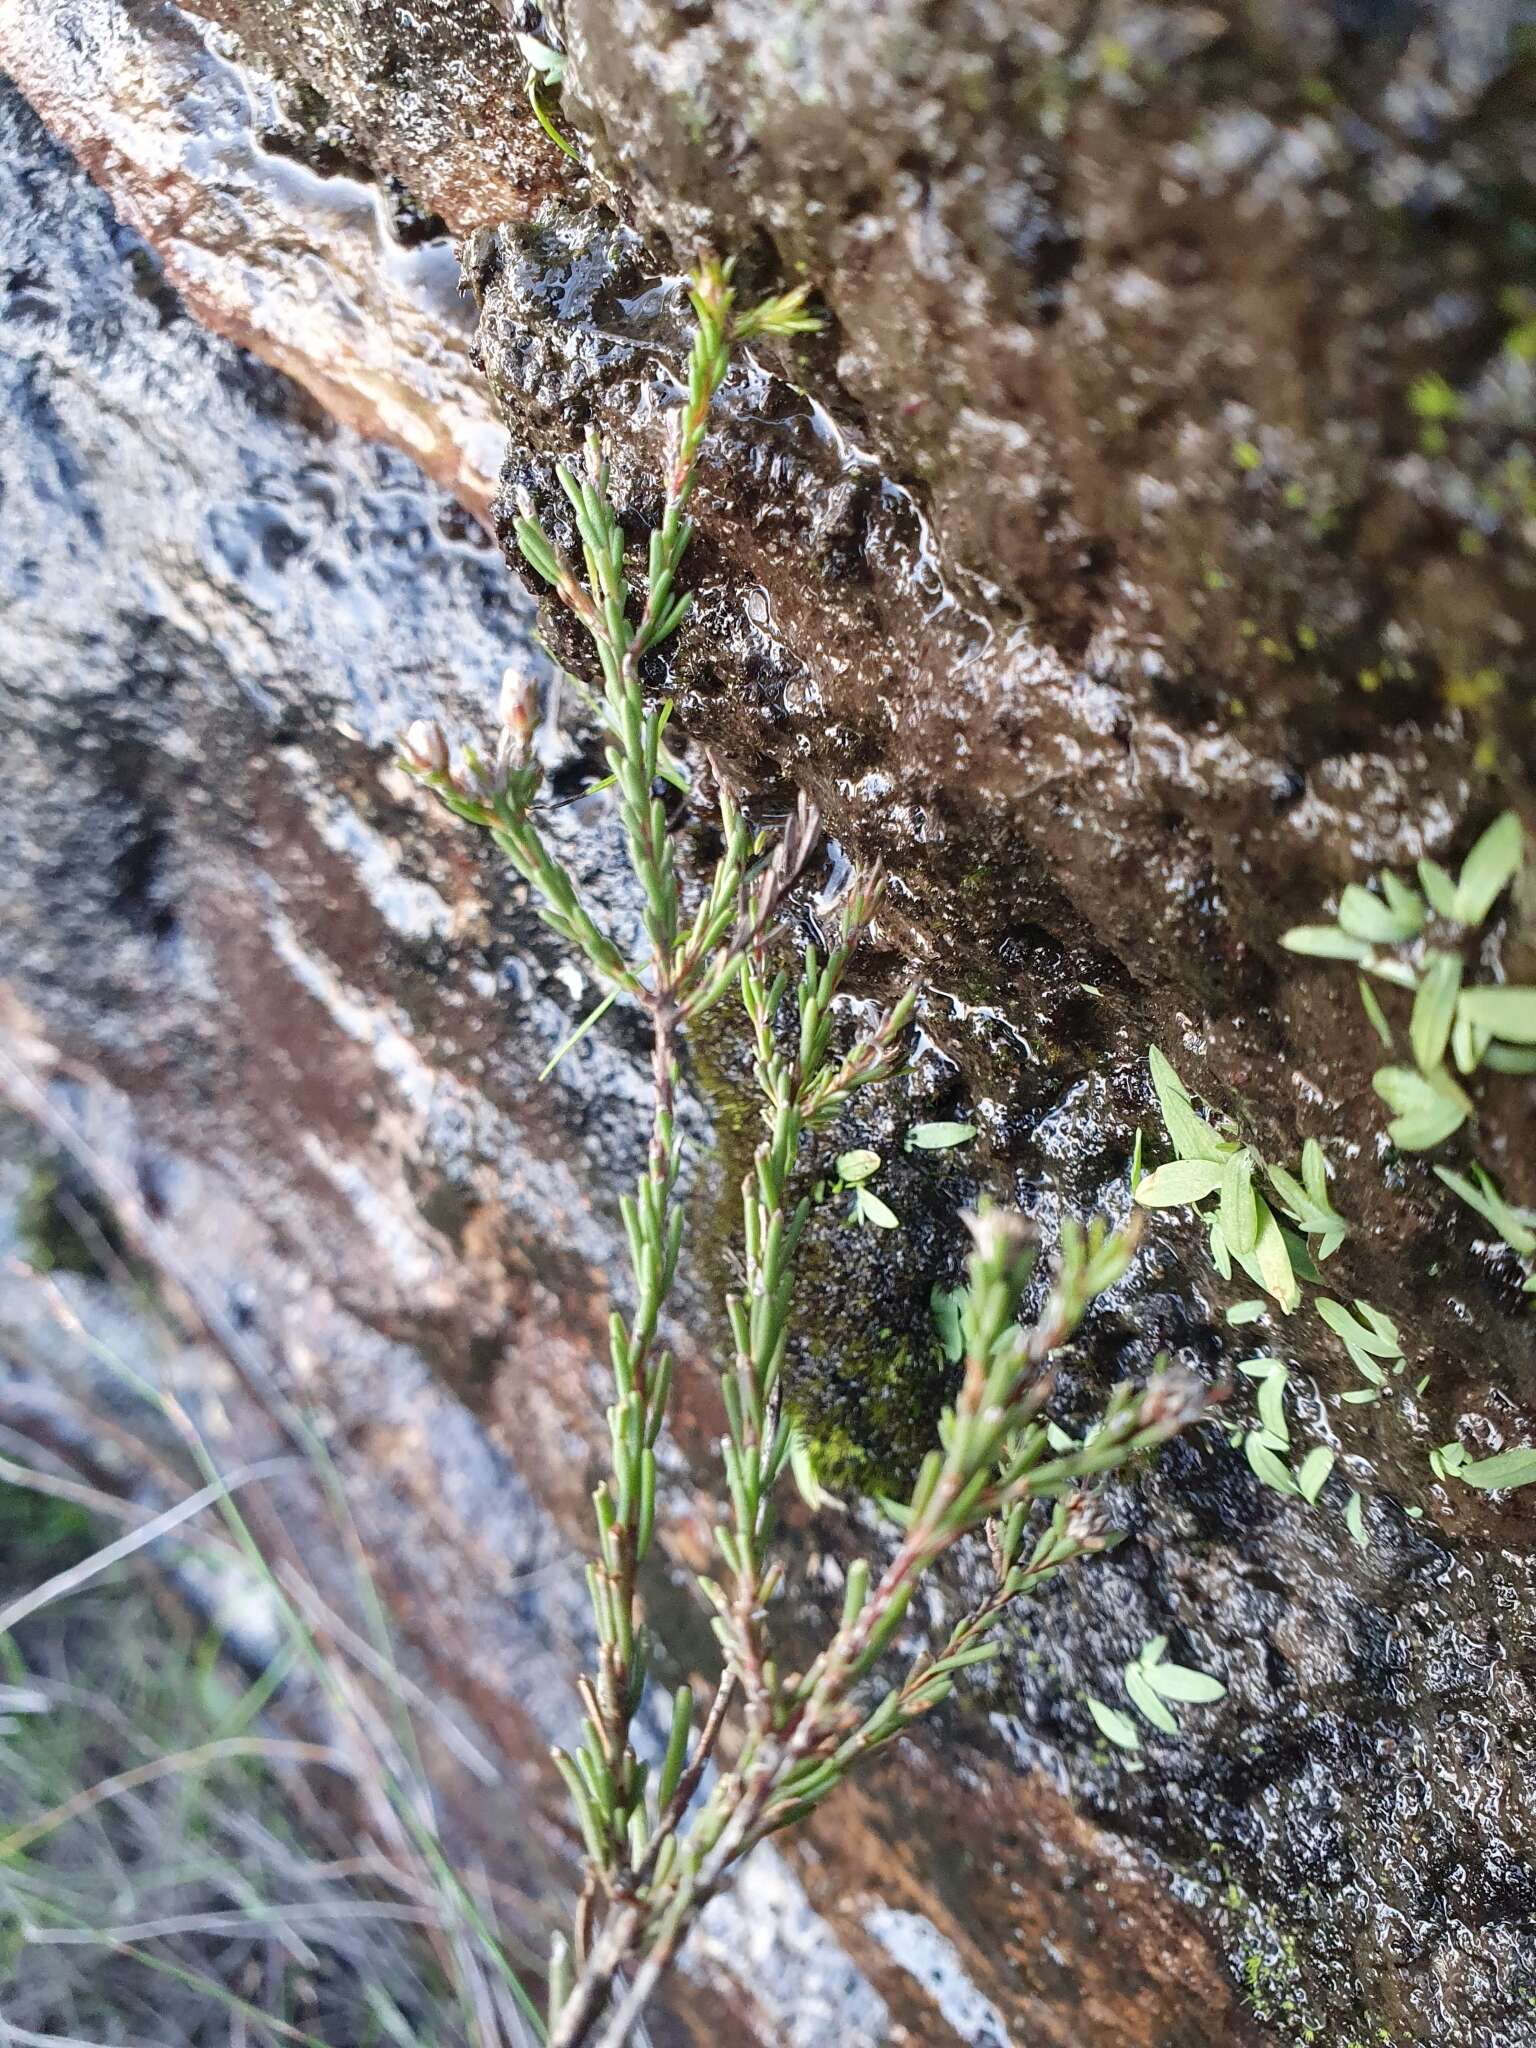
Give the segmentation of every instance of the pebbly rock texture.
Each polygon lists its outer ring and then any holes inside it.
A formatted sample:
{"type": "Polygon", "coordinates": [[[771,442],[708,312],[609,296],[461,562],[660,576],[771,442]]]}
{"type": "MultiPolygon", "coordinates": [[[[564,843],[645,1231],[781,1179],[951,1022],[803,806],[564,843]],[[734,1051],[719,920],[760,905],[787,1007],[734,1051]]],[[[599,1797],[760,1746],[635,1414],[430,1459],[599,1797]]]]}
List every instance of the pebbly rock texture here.
{"type": "MultiPolygon", "coordinates": [[[[1274,1161],[1324,1138],[1354,1235],[1327,1277],[1396,1317],[1425,1388],[1372,1409],[1338,1403],[1354,1376],[1310,1309],[1244,1343],[1196,1236],[1161,1221],[1135,1274],[1094,1323],[1066,1384],[1070,1404],[1166,1347],[1208,1367],[1273,1348],[1306,1373],[1294,1424],[1343,1454],[1317,1511],[1266,1492],[1220,1436],[1176,1449],[1122,1510],[1135,1540],[1021,1619],[1003,1672],[832,1814],[782,1877],[831,1920],[861,1988],[833,2012],[831,2036],[1174,2045],[1289,2038],[1505,2047],[1536,2039],[1532,1783],[1533,1499],[1437,1485],[1425,1454],[1460,1430],[1481,1451],[1531,1437],[1531,1330],[1516,1271],[1418,1163],[1389,1154],[1369,1076],[1381,1057],[1346,970],[1288,959],[1277,936],[1375,866],[1458,852],[1501,805],[1532,806],[1532,65],[1517,7],[887,6],[566,0],[541,26],[570,53],[560,117],[591,153],[594,177],[566,168],[527,120],[509,34],[488,12],[222,0],[208,9],[310,106],[310,137],[476,238],[481,353],[511,438],[507,475],[554,509],[551,466],[597,420],[638,533],[683,336],[667,273],[699,239],[746,251],[746,280],[812,280],[831,318],[826,338],[739,375],[706,467],[690,573],[699,610],[665,675],[689,739],[718,746],[766,807],[809,785],[842,848],[889,862],[894,887],[872,991],[916,967],[929,1052],[867,1135],[892,1155],[914,1113],[974,1113],[984,1139],[944,1183],[903,1160],[892,1197],[915,1225],[894,1262],[824,1257],[841,1284],[807,1335],[801,1390],[833,1431],[879,1425],[876,1374],[921,1409],[934,1390],[926,1295],[957,1257],[943,1220],[979,1180],[1011,1191],[1038,1215],[1119,1205],[1135,1128],[1164,1156],[1143,1076],[1151,1040],[1274,1161]],[[1155,1632],[1230,1689],[1131,1776],[1097,1745],[1079,1693],[1119,1699],[1119,1667],[1155,1632]],[[1363,1496],[1362,1549],[1341,1516],[1351,1486],[1363,1496]]],[[[231,466],[202,521],[171,479],[203,458],[145,459],[133,505],[159,506],[147,537],[118,516],[115,592],[163,559],[147,611],[195,650],[156,660],[149,718],[139,656],[98,664],[111,774],[63,812],[46,772],[28,782],[11,882],[46,938],[14,971],[34,1028],[121,1088],[168,1156],[205,1146],[320,1283],[431,1363],[500,1431],[543,1500],[580,1536],[581,1484],[568,1452],[612,1260],[613,1135],[635,1051],[616,1024],[541,1092],[532,1077],[580,1005],[525,917],[505,916],[461,849],[374,794],[368,752],[408,708],[466,717],[526,625],[489,630],[506,588],[460,533],[446,553],[354,481],[325,475],[323,519],[296,519],[314,430],[286,428],[276,468],[231,466]],[[186,762],[202,753],[256,791],[233,858],[186,762]],[[140,936],[113,923],[118,852],[64,828],[120,818],[140,936]],[[154,924],[166,915],[193,993],[180,1000],[154,924]],[[307,995],[271,1010],[275,959],[307,995]]],[[[175,237],[135,162],[70,138],[182,273],[198,307],[330,398],[326,355],[231,278],[248,251],[175,237]]],[[[56,398],[18,413],[61,510],[36,558],[57,575],[59,520],[81,518],[77,558],[105,555],[86,517],[105,457],[57,449],[56,398]]],[[[1517,1201],[1536,1199],[1531,1082],[1487,1076],[1475,1149],[1517,1201]]],[[[23,642],[57,747],[77,729],[79,662],[23,642]]],[[[149,345],[143,320],[98,335],[64,388],[111,390],[149,345]]],[[[162,45],[175,10],[98,3],[87,14],[162,45]]],[[[289,217],[262,251],[279,281],[304,274],[306,225],[289,217]]],[[[1511,979],[1536,969],[1528,902],[1496,934],[1511,979]]],[[[46,112],[62,61],[34,26],[23,80],[46,112]]],[[[701,1098],[729,1109],[729,1046],[700,1062],[701,1098]]],[[[684,1659],[698,1624],[662,1586],[656,1611],[684,1659]]],[[[682,1476],[670,1547],[686,1563],[700,1537],[682,1476]]],[[[705,1483],[703,1400],[681,1431],[705,1483]]],[[[785,1617],[792,1638],[820,1625],[811,1593],[785,1617]]],[[[66,609],[38,585],[26,619],[66,609]]]]}

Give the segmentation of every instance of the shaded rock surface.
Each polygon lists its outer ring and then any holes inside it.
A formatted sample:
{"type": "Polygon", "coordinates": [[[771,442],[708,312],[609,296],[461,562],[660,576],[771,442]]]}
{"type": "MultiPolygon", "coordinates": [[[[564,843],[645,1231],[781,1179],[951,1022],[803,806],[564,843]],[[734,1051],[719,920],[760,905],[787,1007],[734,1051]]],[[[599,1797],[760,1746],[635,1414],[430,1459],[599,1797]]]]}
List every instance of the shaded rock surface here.
{"type": "MultiPolygon", "coordinates": [[[[1152,1037],[1270,1159],[1325,1137],[1357,1235],[1328,1277],[1397,1317],[1427,1388],[1370,1411],[1337,1405],[1349,1374],[1310,1312],[1264,1339],[1313,1375],[1300,1414],[1365,1497],[1365,1551],[1344,1530],[1342,1476],[1313,1513],[1265,1491],[1220,1439],[1173,1452],[1124,1510],[1136,1540],[1021,1621],[1004,1673],[803,1850],[800,1876],[888,2013],[920,2039],[1199,2043],[1258,2037],[1503,2045],[1533,2039],[1531,1495],[1486,1501],[1433,1483],[1424,1456],[1466,1417],[1481,1449],[1529,1434],[1532,1348],[1514,1274],[1417,1165],[1388,1158],[1351,974],[1286,961],[1277,935],[1373,864],[1459,850],[1502,802],[1532,811],[1529,176],[1531,71],[1512,6],[1399,9],[947,8],[762,5],[563,7],[548,24],[572,56],[562,114],[592,145],[606,184],[569,182],[520,113],[508,38],[487,13],[456,40],[431,8],[381,30],[371,9],[248,3],[220,13],[346,131],[346,151],[458,226],[505,221],[476,264],[484,360],[512,438],[508,477],[550,502],[551,463],[593,418],[609,433],[624,507],[642,524],[681,330],[660,266],[700,236],[749,250],[748,275],[813,277],[834,318],[827,338],[737,378],[700,495],[696,620],[669,676],[687,733],[720,746],[768,806],[807,783],[844,846],[891,863],[894,904],[871,989],[918,964],[929,1053],[873,1140],[892,1151],[913,1112],[974,1111],[984,1139],[965,1167],[1038,1212],[1120,1203],[1152,1037]],[[1133,1778],[1096,1747],[1078,1689],[1118,1698],[1118,1666],[1155,1632],[1230,1689],[1133,1778]]],[[[182,326],[172,360],[149,337],[178,318],[164,294],[71,320],[51,257],[11,307],[34,531],[12,603],[41,721],[7,878],[34,932],[13,983],[49,1039],[123,1089],[169,1157],[201,1144],[343,1308],[429,1362],[514,1442],[541,1497],[578,1530],[583,1476],[569,1456],[615,1245],[600,1185],[634,1070],[622,1027],[592,1040],[545,1093],[532,1078],[580,1007],[530,923],[374,776],[370,747],[427,702],[465,718],[529,628],[499,570],[401,468],[350,443],[340,475],[282,386],[254,473],[228,430],[217,466],[178,442],[178,382],[233,359],[182,326]],[[117,443],[55,424],[96,389],[134,413],[157,360],[162,403],[115,521],[98,502],[117,443]],[[80,561],[104,577],[100,647],[57,637],[72,614],[80,561]]],[[[1075,1362],[1069,1399],[1170,1349],[1206,1365],[1243,1355],[1198,1248],[1163,1228],[1075,1362]]],[[[1489,1077],[1477,1150],[1518,1200],[1536,1196],[1530,1082],[1489,1077]]],[[[910,1341],[954,1245],[926,1241],[877,1306],[910,1341]]],[[[833,1361],[870,1314],[858,1284],[819,1343],[833,1361]]],[[[568,841],[595,874],[612,857],[574,806],[568,841]]],[[[1501,936],[1512,975],[1533,965],[1527,906],[1501,936]]],[[[28,89],[42,102],[56,60],[34,43],[28,89]]],[[[132,208],[133,163],[92,162],[132,208]]],[[[697,1547],[680,1486],[673,1554],[697,1547]]],[[[263,322],[224,322],[281,362],[263,322]]],[[[687,1610],[657,1589],[680,1644],[687,1610]]]]}

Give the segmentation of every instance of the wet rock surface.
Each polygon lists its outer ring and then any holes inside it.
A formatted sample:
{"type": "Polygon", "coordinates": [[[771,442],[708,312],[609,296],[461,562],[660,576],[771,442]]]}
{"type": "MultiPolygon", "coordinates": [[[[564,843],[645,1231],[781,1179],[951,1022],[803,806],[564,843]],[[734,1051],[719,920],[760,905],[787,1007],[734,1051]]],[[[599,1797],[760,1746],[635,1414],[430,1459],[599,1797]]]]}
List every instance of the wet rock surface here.
{"type": "MultiPolygon", "coordinates": [[[[567,3],[548,24],[572,56],[561,116],[594,146],[610,209],[538,154],[497,25],[474,17],[451,52],[466,89],[422,97],[448,28],[431,9],[385,32],[347,4],[297,12],[253,3],[221,12],[289,80],[321,93],[355,154],[458,226],[504,221],[475,262],[484,363],[511,435],[508,477],[551,505],[551,465],[594,419],[609,435],[623,508],[642,528],[682,329],[660,265],[701,236],[748,252],[746,276],[811,275],[834,320],[827,338],[736,378],[700,495],[696,618],[669,674],[685,732],[722,750],[766,810],[806,784],[844,848],[890,862],[894,891],[872,993],[917,965],[929,1053],[872,1141],[893,1154],[912,1115],[973,1112],[984,1136],[965,1166],[1040,1216],[1122,1203],[1150,1039],[1272,1160],[1327,1139],[1340,1209],[1362,1228],[1327,1274],[1396,1317],[1427,1387],[1372,1410],[1339,1406],[1346,1365],[1309,1312],[1243,1345],[1197,1241],[1164,1224],[1073,1360],[1064,1409],[1166,1348],[1206,1367],[1272,1347],[1312,1375],[1297,1424],[1343,1453],[1317,1512],[1268,1493],[1219,1437],[1175,1449],[1121,1509],[1134,1540],[1020,1618],[1005,1669],[813,1838],[797,1868],[894,2028],[922,2040],[1199,2044],[1255,2038],[1513,2045],[1536,2039],[1532,1784],[1532,1497],[1441,1489],[1425,1461],[1464,1415],[1483,1449],[1530,1437],[1532,1345],[1515,1275],[1417,1167],[1387,1158],[1352,974],[1285,958],[1277,936],[1373,865],[1459,851],[1503,802],[1532,812],[1529,289],[1530,70],[1513,8],[1293,9],[1250,25],[1215,9],[892,8],[873,38],[866,8],[567,3]],[[1230,1689],[1131,1775],[1096,1743],[1079,1691],[1119,1698],[1119,1667],[1154,1633],[1230,1689]],[[1344,1527],[1345,1478],[1365,1496],[1364,1549],[1344,1527]]],[[[400,465],[293,418],[289,386],[267,390],[255,463],[225,414],[176,427],[178,387],[234,374],[158,285],[80,321],[43,235],[9,303],[36,547],[22,553],[11,607],[42,718],[8,879],[37,939],[13,979],[47,1036],[123,1090],[168,1158],[199,1131],[250,1206],[358,1322],[424,1358],[512,1440],[541,1498],[579,1532],[582,1488],[569,1453],[615,1245],[586,1190],[615,1172],[613,1108],[634,1086],[623,1033],[597,1035],[545,1092],[532,1077],[581,1008],[531,927],[375,773],[371,751],[409,710],[467,716],[530,624],[498,567],[400,465]],[[71,403],[139,413],[158,374],[160,399],[128,508],[99,503],[114,441],[59,429],[71,403]],[[57,640],[69,563],[103,577],[103,645],[57,640]]],[[[1490,1076],[1476,1148],[1517,1200],[1536,1198],[1531,1083],[1490,1076]]],[[[925,1238],[877,1306],[910,1340],[947,1253],[925,1238]]],[[[1510,974],[1531,978],[1529,907],[1501,935],[1510,974]]],[[[871,1321],[852,1281],[817,1344],[871,1321]]],[[[801,1538],[824,1580],[848,1543],[832,1529],[801,1538]]],[[[608,860],[578,804],[568,831],[593,873],[608,860]]],[[[658,1587],[676,1642],[697,1625],[658,1587]]],[[[680,1503],[673,1552],[698,1542],[680,1503]]],[[[844,2032],[878,2027],[855,1997],[844,2032]]]]}
{"type": "MultiPolygon", "coordinates": [[[[6,255],[0,366],[9,431],[0,452],[7,541],[0,581],[7,659],[0,687],[9,742],[0,909],[0,1149],[0,1401],[7,1423],[61,1449],[95,1483],[155,1505],[186,1482],[95,1347],[183,1397],[229,1464],[280,1448],[283,1398],[313,1413],[347,1488],[409,1670],[500,1768],[492,1787],[442,1760],[447,1837],[529,1901],[523,1936],[563,1909],[572,1846],[546,1744],[571,1738],[572,1681],[588,1632],[581,1570],[608,1283],[622,1256],[614,1195],[639,1163],[630,1128],[646,1051],[614,1018],[541,1085],[536,1077],[593,999],[526,910],[389,766],[389,738],[416,712],[478,726],[504,663],[536,660],[530,614],[481,529],[408,461],[335,425],[289,380],[198,326],[156,261],[7,86],[0,90],[0,207],[6,255]],[[57,1271],[72,1330],[12,1257],[38,1255],[45,1191],[59,1183],[93,1206],[135,1272],[57,1271]],[[164,1312],[147,1311],[133,1273],[154,1271],[164,1312]]],[[[746,2040],[877,2044],[888,2014],[791,1868],[771,1859],[737,1911],[716,1912],[692,1982],[679,1982],[655,2038],[702,2038],[724,1983],[746,2040]],[[777,1944],[751,1931],[772,1908],[777,1944]]],[[[302,1474],[270,1504],[273,1545],[296,1544],[344,1613],[347,1572],[322,1506],[302,1474]]],[[[602,825],[579,804],[552,815],[570,857],[619,921],[631,914],[602,825]]],[[[680,1480],[666,1510],[684,1544],[706,1536],[680,1480]]],[[[579,749],[550,730],[552,773],[580,774],[579,749]]],[[[926,1998],[910,1984],[901,1995],[921,2039],[926,1998]]]]}
{"type": "MultiPolygon", "coordinates": [[[[153,0],[122,6],[67,0],[57,7],[17,6],[0,14],[0,60],[53,132],[110,191],[119,219],[151,240],[166,280],[202,320],[298,381],[330,415],[400,448],[483,519],[493,494],[503,441],[472,353],[473,313],[463,300],[443,224],[399,177],[370,167],[352,130],[330,119],[312,88],[233,61],[234,44],[218,25],[153,0]]],[[[511,203],[510,187],[474,195],[501,216],[511,203]]]]}

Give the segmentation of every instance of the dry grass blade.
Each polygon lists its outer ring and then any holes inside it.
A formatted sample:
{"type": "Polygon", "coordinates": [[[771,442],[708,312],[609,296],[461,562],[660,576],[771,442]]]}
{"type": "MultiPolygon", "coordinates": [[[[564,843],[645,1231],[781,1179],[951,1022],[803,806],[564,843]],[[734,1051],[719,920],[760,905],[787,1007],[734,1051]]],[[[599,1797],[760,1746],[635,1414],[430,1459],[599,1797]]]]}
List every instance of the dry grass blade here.
{"type": "Polygon", "coordinates": [[[309,1900],[271,1906],[260,1914],[244,1909],[164,1916],[153,1920],[98,1929],[27,1927],[27,1939],[39,1946],[86,1946],[121,1947],[183,1933],[264,1934],[280,1928],[307,1957],[310,1953],[295,1930],[296,1922],[312,1929],[316,1923],[364,1920],[434,1927],[442,1925],[438,1916],[421,1907],[359,1900],[309,1900]]]}
{"type": "Polygon", "coordinates": [[[273,1738],[231,1737],[149,1761],[104,1779],[61,1802],[25,1826],[0,1837],[0,1858],[14,1855],[96,1807],[175,1773],[196,1771],[216,1762],[236,1758],[261,1758],[271,1762],[313,1763],[344,1773],[348,1765],[333,1749],[317,1744],[273,1738]]]}
{"type": "Polygon", "coordinates": [[[227,1477],[209,1483],[198,1492],[82,1562],[63,1571],[0,1610],[0,1636],[11,1632],[18,1624],[60,1598],[80,1590],[112,1566],[128,1558],[251,1481],[295,1470],[295,1460],[285,1457],[243,1467],[227,1477]]]}

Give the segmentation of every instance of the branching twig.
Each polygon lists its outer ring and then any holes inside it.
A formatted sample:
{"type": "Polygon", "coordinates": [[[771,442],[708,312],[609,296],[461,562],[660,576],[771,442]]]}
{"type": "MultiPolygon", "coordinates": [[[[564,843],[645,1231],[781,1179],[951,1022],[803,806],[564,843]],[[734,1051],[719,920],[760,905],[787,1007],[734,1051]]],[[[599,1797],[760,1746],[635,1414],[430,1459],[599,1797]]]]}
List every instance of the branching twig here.
{"type": "Polygon", "coordinates": [[[801,290],[740,310],[725,266],[703,263],[692,282],[696,330],[642,590],[632,588],[602,449],[589,434],[583,471],[557,470],[581,543],[583,575],[566,563],[525,497],[515,527],[522,554],[590,637],[602,679],[606,754],[631,868],[640,886],[646,951],[631,961],[598,926],[531,819],[542,775],[531,754],[536,704],[515,678],[503,688],[501,735],[488,768],[470,751],[457,769],[436,727],[412,727],[403,758],[455,814],[487,831],[529,886],[545,921],[584,954],[601,981],[645,1010],[652,1029],[652,1130],[644,1173],[622,1207],[633,1274],[633,1308],[611,1318],[611,1473],[594,1492],[599,1550],[588,1574],[598,1639],[597,1673],[580,1683],[587,1724],[579,1748],[556,1755],[582,1834],[587,1864],[570,1940],[557,1941],[549,1966],[550,2048],[620,2048],[707,1902],[756,1843],[810,1813],[854,1765],[947,1697],[959,1672],[993,1654],[992,1626],[1007,1604],[1107,1540],[1101,1509],[1083,1484],[1132,1460],[1196,1418],[1208,1397],[1199,1383],[1178,1375],[1116,1390],[1090,1439],[1056,1455],[1038,1415],[1050,1387],[1047,1360],[1130,1261],[1136,1233],[1068,1227],[1050,1297],[1031,1331],[1016,1322],[1032,1256],[1022,1219],[991,1209],[970,1220],[975,1240],[962,1313],[966,1357],[962,1385],[906,1502],[886,1503],[903,1533],[878,1578],[863,1558],[850,1567],[841,1622],[804,1674],[779,1673],[766,1626],[784,1566],[772,1553],[776,1494],[796,1445],[782,1387],[796,1260],[810,1201],[791,1192],[803,1146],[860,1092],[899,1073],[915,998],[910,990],[840,1053],[833,1046],[838,1001],[852,956],[880,909],[879,872],[854,876],[828,957],[807,948],[795,983],[775,961],[776,928],[818,837],[817,811],[803,796],[775,845],[750,829],[715,763],[724,849],[690,919],[684,917],[667,814],[656,793],[670,706],[647,701],[639,666],[686,618],[690,598],[676,589],[710,407],[740,341],[812,328],[801,290]],[[636,1583],[655,1531],[656,1443],[667,1413],[673,1359],[657,1342],[684,1231],[675,1104],[683,1033],[734,987],[744,1003],[765,1130],[741,1190],[743,1285],[726,1303],[733,1348],[719,1379],[728,1425],[722,1448],[728,1505],[714,1532],[722,1573],[700,1577],[724,1660],[711,1708],[696,1737],[692,1688],[678,1688],[665,1756],[654,1774],[638,1759],[630,1734],[649,1668],[636,1583]],[[986,1529],[995,1583],[936,1653],[920,1653],[896,1686],[874,1684],[922,1579],[956,1542],[986,1529]],[[1031,1513],[1043,1502],[1044,1525],[1027,1545],[1031,1513]]]}

